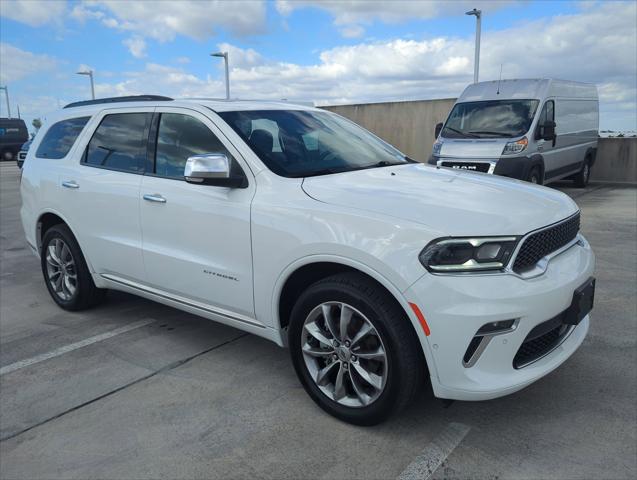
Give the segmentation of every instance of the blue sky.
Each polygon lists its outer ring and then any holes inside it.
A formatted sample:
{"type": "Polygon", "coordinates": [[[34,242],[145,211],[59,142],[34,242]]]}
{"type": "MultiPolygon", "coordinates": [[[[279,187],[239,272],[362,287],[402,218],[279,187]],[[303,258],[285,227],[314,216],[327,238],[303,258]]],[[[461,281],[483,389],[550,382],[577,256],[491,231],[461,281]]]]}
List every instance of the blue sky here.
{"type": "MultiPolygon", "coordinates": [[[[637,11],[634,2],[502,1],[444,2],[422,1],[257,1],[123,1],[111,0],[70,1],[0,0],[0,83],[8,85],[14,114],[18,103],[25,118],[44,117],[59,104],[89,97],[88,79],[73,73],[86,66],[94,70],[98,97],[148,92],[176,96],[224,96],[222,61],[209,57],[209,52],[222,49],[230,52],[232,95],[236,97],[305,100],[321,104],[456,97],[472,79],[475,19],[462,14],[475,6],[483,10],[481,80],[496,79],[502,64],[504,78],[556,77],[597,83],[600,95],[602,129],[636,129],[637,11]]],[[[0,110],[6,116],[3,97],[0,110]]]]}

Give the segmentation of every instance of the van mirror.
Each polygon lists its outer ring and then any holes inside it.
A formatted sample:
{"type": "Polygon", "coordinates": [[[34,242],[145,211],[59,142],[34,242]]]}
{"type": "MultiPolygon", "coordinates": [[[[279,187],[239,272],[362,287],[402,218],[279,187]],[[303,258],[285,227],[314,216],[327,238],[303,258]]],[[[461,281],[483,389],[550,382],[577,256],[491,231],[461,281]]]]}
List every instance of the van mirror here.
{"type": "Polygon", "coordinates": [[[553,141],[556,137],[555,128],[556,130],[556,123],[553,121],[547,121],[540,125],[540,138],[547,141],[553,141]]]}
{"type": "Polygon", "coordinates": [[[232,162],[224,153],[209,153],[205,154],[192,156],[187,159],[184,171],[185,180],[189,183],[201,184],[226,187],[231,188],[245,188],[247,185],[247,180],[243,174],[232,174],[232,162]]]}
{"type": "Polygon", "coordinates": [[[443,127],[443,123],[437,123],[435,127],[435,138],[439,138],[438,137],[443,127]]]}

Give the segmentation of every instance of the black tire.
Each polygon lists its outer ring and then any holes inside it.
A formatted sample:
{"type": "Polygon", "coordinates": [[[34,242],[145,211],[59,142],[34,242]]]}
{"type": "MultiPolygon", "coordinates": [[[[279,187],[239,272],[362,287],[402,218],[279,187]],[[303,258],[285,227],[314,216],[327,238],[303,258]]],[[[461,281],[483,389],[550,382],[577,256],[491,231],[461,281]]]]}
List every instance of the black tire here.
{"type": "Polygon", "coordinates": [[[535,184],[542,185],[543,183],[542,173],[540,167],[536,166],[531,169],[531,170],[528,176],[527,181],[535,184]]]}
{"type": "Polygon", "coordinates": [[[584,163],[580,172],[573,177],[574,183],[576,187],[580,188],[584,188],[588,185],[590,178],[591,165],[591,161],[590,157],[586,157],[584,163]]]}
{"type": "Polygon", "coordinates": [[[413,398],[424,383],[426,370],[425,360],[416,333],[404,311],[391,295],[373,281],[361,274],[352,272],[334,275],[314,283],[301,294],[292,310],[289,329],[289,344],[293,364],[300,381],[311,398],[325,411],[346,422],[358,425],[373,425],[381,422],[410,403],[413,398]],[[303,325],[310,312],[325,302],[343,302],[356,309],[368,318],[382,341],[387,357],[386,379],[384,388],[375,401],[365,406],[352,407],[343,405],[330,398],[320,390],[308,369],[303,357],[302,348],[304,330],[303,325]]]}
{"type": "MultiPolygon", "coordinates": [[[[66,225],[60,224],[52,227],[45,232],[42,243],[41,252],[41,267],[45,283],[52,298],[61,308],[71,311],[78,311],[93,307],[103,300],[106,290],[97,288],[94,283],[78,243],[71,231],[66,225]],[[56,239],[62,241],[68,248],[73,265],[71,273],[75,275],[75,290],[69,298],[62,298],[63,293],[57,292],[49,279],[47,252],[49,246],[53,245],[56,239]]],[[[67,253],[66,258],[69,258],[67,253]]]]}

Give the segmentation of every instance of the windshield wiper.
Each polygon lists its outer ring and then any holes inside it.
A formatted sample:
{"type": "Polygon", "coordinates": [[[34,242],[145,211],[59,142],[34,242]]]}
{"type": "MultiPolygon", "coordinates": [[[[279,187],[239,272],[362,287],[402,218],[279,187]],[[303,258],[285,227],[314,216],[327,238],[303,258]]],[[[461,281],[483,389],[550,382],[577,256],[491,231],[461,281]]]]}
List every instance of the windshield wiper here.
{"type": "Polygon", "coordinates": [[[452,127],[446,126],[445,129],[448,129],[455,133],[459,134],[466,138],[479,138],[479,136],[474,134],[471,132],[464,132],[460,130],[456,129],[452,127]]]}
{"type": "Polygon", "coordinates": [[[513,135],[505,132],[485,131],[471,131],[468,133],[479,135],[491,135],[501,137],[509,138],[515,136],[513,135]]]}

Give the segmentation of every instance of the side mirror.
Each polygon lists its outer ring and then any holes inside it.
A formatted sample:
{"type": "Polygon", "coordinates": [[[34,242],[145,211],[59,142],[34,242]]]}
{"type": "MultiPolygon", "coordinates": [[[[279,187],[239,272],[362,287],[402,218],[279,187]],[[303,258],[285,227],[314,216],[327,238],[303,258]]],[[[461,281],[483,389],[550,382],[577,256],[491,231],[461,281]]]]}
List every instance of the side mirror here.
{"type": "Polygon", "coordinates": [[[232,174],[231,162],[225,154],[219,153],[204,154],[192,156],[187,159],[184,171],[185,180],[189,183],[201,184],[226,187],[231,188],[247,188],[247,180],[243,173],[239,174],[232,174]]]}
{"type": "Polygon", "coordinates": [[[439,138],[438,137],[443,127],[443,123],[437,123],[435,127],[435,138],[439,138]]]}
{"type": "Polygon", "coordinates": [[[550,141],[555,140],[556,136],[555,130],[556,128],[556,123],[553,121],[547,121],[540,126],[540,136],[543,140],[550,141]]]}

